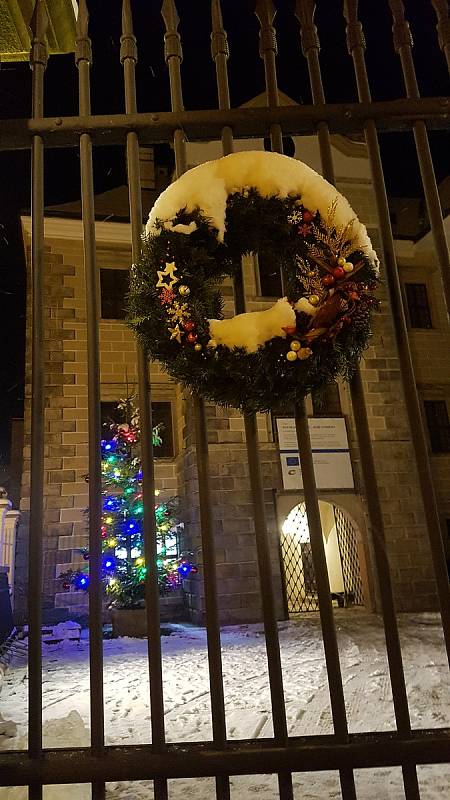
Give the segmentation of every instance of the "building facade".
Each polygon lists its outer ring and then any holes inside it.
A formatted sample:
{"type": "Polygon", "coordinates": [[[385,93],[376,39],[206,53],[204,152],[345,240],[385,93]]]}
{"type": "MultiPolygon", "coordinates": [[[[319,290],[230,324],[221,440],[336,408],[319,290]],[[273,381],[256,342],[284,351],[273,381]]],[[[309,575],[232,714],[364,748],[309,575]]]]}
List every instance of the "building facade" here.
{"type": "MultiPolygon", "coordinates": [[[[83,592],[62,591],[59,574],[83,563],[79,550],[87,541],[85,510],[87,503],[87,367],[82,229],[75,204],[48,209],[45,221],[46,263],[46,398],[44,612],[49,620],[83,615],[88,600],[83,592]]],[[[430,610],[436,607],[435,587],[421,497],[419,489],[388,299],[381,288],[382,309],[361,366],[396,600],[398,610],[430,610]]],[[[207,404],[211,480],[221,621],[225,624],[260,620],[261,611],[252,504],[243,421],[239,412],[207,404]]],[[[449,542],[450,510],[450,436],[448,414],[450,399],[450,333],[434,251],[429,233],[416,241],[411,237],[397,241],[397,251],[418,386],[422,399],[445,542],[449,542]]],[[[348,387],[331,387],[322,406],[316,398],[308,398],[308,409],[320,436],[332,435],[338,428],[348,444],[349,479],[344,487],[334,463],[324,464],[328,474],[318,492],[331,589],[336,602],[378,608],[377,591],[373,576],[370,536],[348,387]]],[[[280,617],[316,608],[315,588],[302,495],[288,469],[282,469],[281,425],[269,415],[258,415],[258,421],[267,521],[271,538],[273,573],[280,617]]],[[[100,326],[101,396],[105,418],[114,404],[136,385],[135,341],[123,320],[123,296],[131,260],[130,224],[114,209],[127,202],[125,187],[96,199],[96,214],[114,218],[96,223],[97,260],[102,304],[100,326]]],[[[183,583],[189,618],[201,624],[205,617],[195,444],[191,400],[154,362],[149,365],[155,422],[164,421],[164,450],[156,454],[156,482],[162,496],[180,495],[186,546],[193,551],[200,571],[183,583]]],[[[368,229],[376,250],[379,245],[374,197],[365,145],[337,135],[332,138],[337,185],[368,229]]],[[[28,346],[21,516],[16,565],[15,608],[24,608],[28,533],[30,433],[29,426],[30,387],[28,346]]],[[[268,307],[280,293],[278,278],[261,255],[246,259],[244,273],[248,310],[268,307]]],[[[170,176],[165,168],[156,167],[151,149],[141,151],[147,209],[170,176]]],[[[315,137],[298,137],[286,143],[292,154],[320,172],[319,148],[315,137]]],[[[189,166],[221,156],[220,142],[187,144],[189,166]]],[[[28,269],[30,264],[30,218],[22,218],[28,269]]],[[[263,140],[236,141],[236,150],[264,149],[263,140]]],[[[223,286],[226,313],[233,314],[232,284],[223,286]]],[[[32,328],[28,312],[28,339],[32,328]]]]}

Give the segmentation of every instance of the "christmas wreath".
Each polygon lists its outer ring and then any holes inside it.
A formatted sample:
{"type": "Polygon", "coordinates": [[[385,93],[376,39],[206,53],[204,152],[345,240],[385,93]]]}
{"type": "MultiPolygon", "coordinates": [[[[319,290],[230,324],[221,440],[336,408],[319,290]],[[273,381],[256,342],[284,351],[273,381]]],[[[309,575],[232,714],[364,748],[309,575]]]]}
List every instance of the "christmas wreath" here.
{"type": "Polygon", "coordinates": [[[132,268],[127,321],[136,332],[151,358],[159,360],[172,377],[216,403],[234,406],[245,412],[291,409],[293,402],[339,378],[349,379],[370,335],[370,313],[378,304],[373,294],[378,280],[378,261],[364,227],[357,219],[346,199],[312,169],[298,161],[275,153],[241,152],[198,166],[183,175],[161,194],[149,215],[141,258],[132,268]],[[283,297],[266,310],[243,313],[228,319],[223,318],[224,300],[219,287],[226,279],[240,276],[242,255],[262,252],[283,275],[283,297]]]}

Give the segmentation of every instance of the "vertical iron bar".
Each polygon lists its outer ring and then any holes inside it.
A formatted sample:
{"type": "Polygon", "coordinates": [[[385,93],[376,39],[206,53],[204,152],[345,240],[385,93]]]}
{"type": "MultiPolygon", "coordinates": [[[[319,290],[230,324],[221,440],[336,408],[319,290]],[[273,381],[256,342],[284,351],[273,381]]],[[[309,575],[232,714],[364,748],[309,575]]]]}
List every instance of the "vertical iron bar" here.
{"type": "MultiPolygon", "coordinates": [[[[28,656],[28,730],[29,757],[38,758],[42,755],[42,564],[43,526],[44,452],[45,409],[44,382],[44,320],[43,316],[44,280],[44,146],[41,136],[34,136],[32,140],[32,179],[31,194],[32,232],[31,255],[32,339],[31,454],[29,539],[28,602],[29,647],[28,656]]],[[[45,37],[48,21],[45,3],[41,0],[37,0],[30,24],[32,37],[30,56],[30,66],[32,70],[32,118],[38,118],[44,115],[44,76],[48,57],[45,37]]],[[[29,785],[29,800],[42,800],[42,783],[29,785]]]]}
{"type": "MultiPolygon", "coordinates": [[[[391,303],[394,328],[405,395],[405,399],[426,521],[435,575],[447,655],[450,663],[450,591],[436,498],[425,433],[422,420],[420,402],[416,385],[401,294],[401,289],[395,255],[395,251],[377,132],[374,120],[368,120],[364,126],[366,142],[368,149],[386,268],[386,273],[391,303]]],[[[353,60],[360,102],[371,103],[371,96],[364,56],[365,43],[361,25],[357,17],[357,0],[344,0],[344,15],[347,21],[347,40],[348,48],[353,60]]]]}
{"type": "MultiPolygon", "coordinates": [[[[345,738],[348,734],[348,730],[340,664],[325,554],[316,485],[312,458],[310,437],[304,402],[297,405],[294,410],[296,429],[303,477],[305,502],[311,541],[312,555],[317,585],[320,615],[334,728],[337,735],[345,738]]],[[[275,57],[276,51],[275,31],[272,25],[275,14],[275,10],[271,0],[258,0],[255,11],[260,21],[261,29],[260,34],[261,54],[265,62],[266,85],[268,104],[278,105],[279,100],[275,57]]],[[[356,792],[352,770],[340,770],[340,780],[343,800],[356,800],[356,792]]],[[[281,125],[278,130],[274,130],[271,126],[272,149],[283,153],[281,125]]]]}
{"type": "MultiPolygon", "coordinates": [[[[99,287],[96,260],[95,225],[92,148],[92,142],[89,134],[82,134],[80,138],[80,156],[83,242],[86,289],[88,382],[89,485],[89,631],[91,746],[94,756],[101,757],[104,751],[103,649],[102,640],[102,599],[101,560],[102,554],[100,533],[102,508],[101,451],[100,383],[99,332],[98,328],[99,314],[99,287]]],[[[89,16],[85,0],[80,0],[76,29],[76,46],[75,57],[79,75],[79,114],[85,116],[91,114],[90,93],[90,69],[92,61],[91,42],[88,35],[89,16]]],[[[92,785],[93,800],[105,800],[105,783],[96,780],[92,785]]]]}
{"type": "MultiPolygon", "coordinates": [[[[440,200],[430,148],[427,129],[424,121],[419,120],[413,123],[413,132],[432,234],[442,280],[447,319],[450,315],[450,256],[446,236],[440,200]]],[[[407,97],[417,99],[420,95],[412,52],[413,39],[410,30],[409,24],[405,18],[405,9],[402,0],[388,0],[393,19],[393,36],[395,50],[399,56],[402,68],[407,97]]]]}
{"type": "Polygon", "coordinates": [[[196,392],[193,396],[199,491],[199,495],[204,573],[205,599],[208,657],[210,673],[221,678],[214,683],[211,677],[211,701],[213,732],[213,739],[217,747],[223,748],[226,746],[226,725],[222,670],[219,616],[217,589],[216,564],[213,517],[211,499],[210,473],[205,406],[201,397],[196,392]]]}
{"type": "MultiPolygon", "coordinates": [[[[155,510],[155,484],[152,427],[151,389],[147,354],[141,344],[136,340],[140,426],[140,439],[142,475],[144,552],[147,569],[146,580],[146,611],[152,744],[157,752],[161,752],[165,745],[165,733],[160,622],[160,604],[157,563],[157,543],[155,510]]],[[[133,264],[138,261],[141,251],[142,221],[143,217],[139,159],[139,141],[136,132],[130,130],[127,134],[126,145],[127,171],[131,230],[132,258],[133,264]]],[[[122,11],[122,29],[120,57],[124,72],[125,112],[129,114],[137,112],[135,67],[137,60],[137,48],[133,28],[130,0],[123,0],[122,11]]],[[[154,779],[154,794],[156,800],[167,800],[168,794],[167,779],[154,779]]]]}
{"type": "MultiPolygon", "coordinates": [[[[198,394],[193,395],[197,466],[199,486],[199,500],[204,572],[205,604],[205,619],[207,639],[211,710],[214,743],[221,748],[226,747],[227,739],[219,613],[217,586],[215,546],[211,499],[207,425],[204,401],[198,394]]],[[[181,37],[178,31],[179,17],[173,0],[163,0],[161,11],[166,29],[165,38],[165,56],[169,71],[172,111],[180,111],[184,109],[180,68],[182,57],[181,37]]],[[[177,178],[187,170],[185,138],[182,130],[175,130],[174,135],[174,143],[176,170],[177,178]]],[[[216,776],[215,781],[216,800],[229,800],[230,796],[229,776],[216,776]]]]}
{"type": "MultiPolygon", "coordinates": [[[[322,630],[333,722],[336,735],[345,740],[348,735],[347,719],[338,646],[333,614],[331,595],[323,538],[310,437],[305,401],[295,405],[294,413],[305,501],[315,578],[319,603],[319,612],[322,630]]],[[[343,768],[340,772],[340,778],[343,800],[356,797],[353,770],[343,768]]]]}
{"type": "Polygon", "coordinates": [[[446,58],[448,69],[450,73],[450,12],[447,0],[431,0],[437,19],[436,29],[437,27],[439,45],[446,58]]]}
{"type": "MultiPolygon", "coordinates": [[[[316,26],[314,22],[315,0],[296,0],[295,14],[300,23],[300,31],[302,52],[307,61],[308,70],[313,104],[324,104],[325,100],[319,56],[320,44],[316,26]]],[[[326,180],[335,186],[335,178],[329,129],[326,121],[318,124],[317,132],[319,144],[322,173],[326,180]]]]}
{"type": "MultiPolygon", "coordinates": [[[[227,62],[229,55],[229,49],[227,35],[224,29],[220,3],[220,0],[212,0],[211,5],[212,33],[211,31],[211,54],[215,63],[216,71],[216,82],[218,94],[218,103],[219,109],[230,109],[230,99],[227,62]]],[[[233,152],[233,136],[232,129],[227,126],[222,129],[222,136],[221,134],[223,155],[227,155],[233,152]]]]}
{"type": "MultiPolygon", "coordinates": [[[[268,107],[277,107],[279,103],[276,63],[277,46],[276,33],[273,23],[275,17],[276,11],[272,0],[257,0],[255,7],[255,13],[260,23],[259,42],[259,53],[264,63],[266,92],[267,102],[268,107]]],[[[283,145],[281,124],[276,123],[270,126],[270,134],[272,150],[279,153],[283,153],[283,145]]]]}
{"type": "MultiPolygon", "coordinates": [[[[381,502],[377,486],[375,466],[366,406],[360,369],[358,367],[350,384],[350,391],[362,470],[365,494],[370,524],[372,544],[381,605],[396,724],[400,733],[407,734],[411,732],[411,727],[403,664],[387,550],[381,502]]],[[[300,22],[302,50],[307,59],[313,104],[325,103],[325,99],[319,57],[320,44],[314,20],[315,4],[314,0],[296,1],[296,15],[300,22]]],[[[331,140],[328,125],[323,122],[319,135],[320,150],[323,175],[330,183],[335,184],[331,140]]],[[[413,766],[403,767],[403,777],[406,800],[418,800],[420,796],[416,768],[413,766]]]]}
{"type": "MultiPolygon", "coordinates": [[[[256,416],[255,414],[244,414],[244,421],[253,507],[258,567],[261,589],[261,595],[269,677],[274,735],[275,741],[281,746],[287,746],[288,736],[279,638],[276,614],[276,605],[272,573],[272,562],[265,510],[263,481],[262,477],[256,416]]],[[[280,800],[291,800],[293,796],[292,778],[290,773],[283,772],[277,774],[280,800]]],[[[238,313],[242,309],[237,308],[238,313]]]]}
{"type": "MultiPolygon", "coordinates": [[[[288,738],[280,654],[270,554],[270,546],[264,507],[264,496],[261,472],[256,419],[256,415],[244,415],[244,420],[254,514],[256,544],[263,610],[263,615],[275,738],[283,745],[288,738]]],[[[216,74],[219,103],[220,108],[230,108],[227,66],[228,45],[223,23],[219,0],[213,0],[211,5],[212,23],[212,56],[216,64],[216,74]]],[[[235,313],[245,312],[246,305],[242,265],[234,280],[235,313]]],[[[279,792],[281,800],[291,800],[293,796],[292,779],[290,773],[278,773],[279,792]]],[[[222,133],[222,143],[224,155],[233,151],[233,136],[230,129],[225,128],[222,133]]]]}
{"type": "MultiPolygon", "coordinates": [[[[253,503],[259,577],[260,581],[271,696],[274,736],[282,744],[287,744],[288,736],[281,659],[270,551],[270,542],[265,511],[263,482],[262,478],[256,415],[244,414],[244,421],[253,503]]],[[[264,62],[267,105],[275,108],[279,103],[276,63],[277,46],[276,33],[273,23],[276,12],[272,0],[257,0],[254,11],[260,23],[259,40],[259,53],[264,62]]],[[[288,772],[279,772],[278,777],[278,787],[281,800],[291,800],[293,793],[292,775],[288,772]]],[[[283,153],[282,130],[280,124],[273,124],[270,129],[271,146],[274,151],[283,153]]],[[[237,313],[245,311],[245,294],[242,277],[240,281],[235,282],[235,304],[237,313]]]]}

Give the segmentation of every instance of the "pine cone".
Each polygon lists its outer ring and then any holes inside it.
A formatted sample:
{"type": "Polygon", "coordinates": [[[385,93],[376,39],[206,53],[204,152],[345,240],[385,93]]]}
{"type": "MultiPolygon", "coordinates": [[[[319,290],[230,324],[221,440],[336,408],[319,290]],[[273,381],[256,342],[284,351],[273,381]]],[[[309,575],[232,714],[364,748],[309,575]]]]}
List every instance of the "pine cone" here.
{"type": "Polygon", "coordinates": [[[360,302],[356,307],[351,317],[352,321],[352,327],[356,330],[364,330],[369,323],[369,306],[364,302],[360,302]]]}

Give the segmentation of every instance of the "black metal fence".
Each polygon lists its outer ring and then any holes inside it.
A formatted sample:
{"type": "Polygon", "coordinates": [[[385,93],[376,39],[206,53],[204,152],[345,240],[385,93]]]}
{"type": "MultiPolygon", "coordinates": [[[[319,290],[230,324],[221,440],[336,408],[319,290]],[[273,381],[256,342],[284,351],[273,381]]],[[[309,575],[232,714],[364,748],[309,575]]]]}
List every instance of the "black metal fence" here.
{"type": "MultiPolygon", "coordinates": [[[[255,531],[268,662],[274,735],[270,740],[227,742],[205,410],[202,397],[195,397],[195,420],[200,499],[213,740],[205,743],[166,743],[160,643],[156,550],[153,508],[154,482],[148,376],[146,354],[138,349],[143,455],[146,561],[148,565],[147,604],[152,745],[105,747],[102,660],[100,505],[100,405],[98,330],[99,306],[96,268],[92,144],[125,144],[127,157],[133,260],[139,257],[142,221],[138,148],[141,135],[146,143],[173,142],[178,176],[186,170],[186,140],[222,139],[224,155],[233,151],[233,138],[270,135],[273,149],[282,153],[284,134],[318,134],[324,177],[335,182],[329,131],[363,131],[369,155],[387,279],[408,413],[433,560],[446,645],[450,652],[450,595],[435,495],[408,340],[378,140],[378,130],[413,130],[434,242],[441,270],[446,302],[450,306],[449,256],[428,140],[427,128],[449,128],[448,98],[420,98],[413,61],[411,36],[401,0],[390,0],[395,47],[401,61],[407,97],[390,102],[372,103],[365,61],[365,43],[356,0],[343,0],[348,49],[353,62],[360,102],[327,106],[323,88],[313,0],[296,0],[293,12],[300,22],[301,44],[309,72],[313,104],[286,108],[279,105],[276,60],[275,10],[271,0],[258,0],[254,6],[260,27],[260,53],[265,69],[267,109],[231,109],[227,73],[228,44],[218,0],[211,0],[212,52],[217,77],[218,109],[210,111],[184,111],[180,66],[182,55],[178,16],[173,0],[164,0],[161,8],[165,26],[164,47],[170,82],[172,112],[143,114],[137,110],[135,76],[137,52],[129,0],[123,0],[121,55],[125,81],[124,115],[91,116],[90,99],[91,46],[86,1],[80,0],[77,28],[76,60],[79,76],[79,117],[43,119],[44,77],[47,59],[45,36],[47,22],[45,0],[37,0],[32,25],[33,108],[31,120],[10,120],[2,123],[1,149],[32,149],[32,429],[29,597],[29,751],[0,754],[0,785],[26,785],[32,800],[41,799],[43,784],[90,782],[95,800],[105,797],[105,781],[153,779],[156,800],[168,797],[168,778],[215,776],[217,799],[230,797],[229,775],[276,772],[280,799],[293,800],[292,771],[339,770],[343,800],[357,798],[353,770],[360,767],[401,766],[406,800],[421,798],[415,765],[449,761],[450,733],[449,729],[411,730],[411,726],[385,538],[361,378],[358,372],[350,387],[369,517],[376,575],[379,586],[397,729],[395,733],[349,734],[305,407],[296,407],[295,416],[334,727],[334,735],[301,738],[288,735],[256,423],[253,416],[244,417],[254,508],[255,531]],[[44,449],[43,272],[44,268],[43,175],[45,147],[78,146],[80,153],[87,308],[89,407],[90,617],[91,748],[85,749],[44,750],[42,744],[42,690],[41,603],[44,449]]],[[[440,48],[450,64],[450,28],[446,1],[433,0],[440,48]]],[[[238,284],[235,291],[237,311],[245,310],[245,298],[238,284]]]]}

